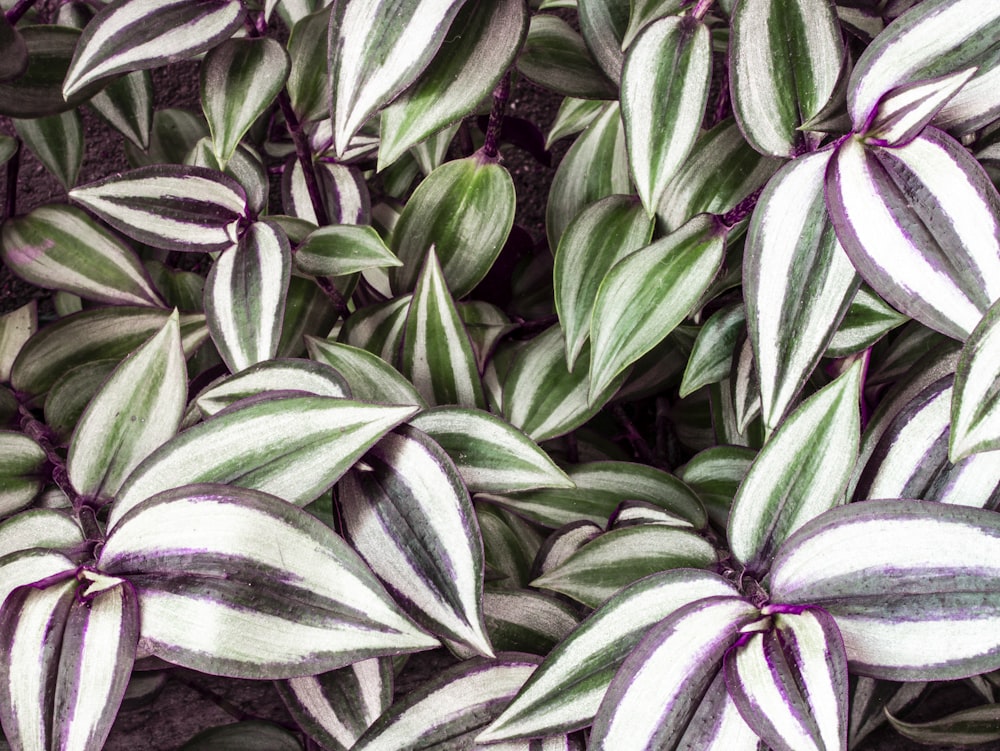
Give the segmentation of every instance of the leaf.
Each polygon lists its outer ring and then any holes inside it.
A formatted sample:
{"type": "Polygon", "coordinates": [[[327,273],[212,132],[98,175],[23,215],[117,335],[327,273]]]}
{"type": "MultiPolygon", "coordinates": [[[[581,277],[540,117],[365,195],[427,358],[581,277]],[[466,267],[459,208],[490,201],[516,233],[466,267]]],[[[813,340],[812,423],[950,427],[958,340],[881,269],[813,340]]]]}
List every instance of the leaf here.
{"type": "Polygon", "coordinates": [[[760,385],[763,422],[768,431],[775,429],[818,364],[852,300],[861,280],[839,242],[824,203],[823,182],[831,152],[826,151],[799,157],[785,166],[770,180],[759,199],[750,224],[744,252],[743,283],[747,323],[760,385]]]}
{"type": "MultiPolygon", "coordinates": [[[[356,166],[319,161],[314,163],[323,204],[330,221],[336,224],[366,224],[370,222],[371,206],[369,191],[363,177],[356,166]]],[[[315,225],[319,223],[309,195],[301,165],[296,157],[292,156],[286,163],[282,178],[282,204],[286,213],[303,219],[315,225]]]]}
{"type": "Polygon", "coordinates": [[[109,304],[162,306],[162,300],[135,252],[79,209],[64,205],[45,205],[25,215],[11,218],[4,222],[0,239],[4,263],[19,276],[34,284],[50,289],[60,289],[95,301],[109,304]]]}
{"type": "Polygon", "coordinates": [[[516,651],[537,654],[544,657],[578,625],[579,619],[573,607],[554,596],[528,589],[487,589],[484,594],[483,609],[487,631],[494,648],[498,651],[516,651]]]}
{"type": "Polygon", "coordinates": [[[117,0],[101,9],[85,28],[62,85],[63,94],[68,98],[91,84],[119,73],[158,67],[166,63],[192,57],[208,50],[229,37],[242,25],[245,13],[243,6],[235,0],[117,0]]]}
{"type": "Polygon", "coordinates": [[[343,155],[350,140],[371,115],[405,89],[431,61],[445,39],[450,26],[465,0],[406,0],[402,4],[385,0],[362,0],[335,8],[330,27],[329,67],[331,79],[335,147],[338,155],[343,155]]]}
{"type": "Polygon", "coordinates": [[[39,160],[67,191],[76,184],[84,156],[84,140],[83,125],[79,115],[75,110],[33,119],[14,120],[15,131],[24,144],[37,156],[39,160]]]}
{"type": "Polygon", "coordinates": [[[301,747],[298,737],[287,730],[271,722],[260,720],[245,720],[204,730],[198,733],[181,747],[179,751],[300,751],[301,747]]]}
{"type": "Polygon", "coordinates": [[[125,75],[112,81],[90,99],[89,103],[100,116],[139,149],[149,148],[153,119],[153,87],[151,74],[147,71],[137,71],[125,75]]]}
{"type": "Polygon", "coordinates": [[[582,0],[577,3],[579,24],[584,41],[600,68],[615,85],[620,84],[623,62],[623,38],[629,22],[630,9],[615,0],[582,0]]]}
{"type": "Polygon", "coordinates": [[[443,450],[421,431],[403,426],[384,437],[364,455],[364,466],[348,473],[336,486],[344,535],[415,620],[437,634],[460,643],[482,655],[493,657],[482,614],[483,553],[471,500],[457,470],[443,450]]]}
{"type": "Polygon", "coordinates": [[[821,607],[833,616],[844,640],[851,672],[891,680],[946,680],[994,670],[1000,663],[1000,643],[996,626],[1000,611],[996,596],[1000,564],[1000,525],[993,511],[915,500],[890,500],[855,503],[828,511],[805,525],[781,547],[770,572],[772,601],[821,607]]]}
{"type": "Polygon", "coordinates": [[[214,151],[223,165],[230,159],[240,140],[257,118],[264,113],[284,86],[289,73],[290,60],[281,43],[273,39],[263,37],[246,39],[230,39],[212,48],[205,57],[200,69],[201,104],[212,134],[214,151]]]}
{"type": "Polygon", "coordinates": [[[512,227],[516,202],[513,182],[507,169],[478,154],[467,158],[450,161],[435,170],[421,182],[408,201],[393,229],[391,247],[403,265],[388,272],[394,294],[412,291],[432,247],[439,258],[448,287],[456,300],[464,297],[483,279],[500,253],[512,227]]]}
{"type": "Polygon", "coordinates": [[[400,266],[402,262],[391,252],[375,229],[369,226],[343,224],[319,228],[309,234],[296,250],[294,260],[296,271],[313,276],[341,276],[372,268],[400,266]]]}
{"type": "Polygon", "coordinates": [[[197,395],[194,401],[201,413],[207,417],[214,415],[238,401],[263,393],[278,391],[294,391],[329,397],[351,398],[350,390],[344,378],[334,369],[320,362],[297,359],[271,359],[257,364],[215,383],[197,395]]]}
{"type": "Polygon", "coordinates": [[[705,112],[711,79],[711,35],[707,26],[692,16],[673,16],[655,21],[647,27],[628,50],[621,76],[621,108],[631,169],[637,190],[648,215],[653,215],[669,182],[678,171],[695,144],[705,112]]]}
{"type": "Polygon", "coordinates": [[[801,404],[777,430],[753,462],[733,501],[727,528],[730,547],[737,560],[751,572],[764,574],[772,557],[786,538],[812,518],[843,502],[844,491],[857,458],[860,429],[860,364],[856,364],[844,374],[801,404]]]}
{"type": "Polygon", "coordinates": [[[30,505],[44,486],[44,470],[48,460],[45,452],[35,440],[19,432],[4,430],[0,430],[0,518],[6,517],[30,505]]]}
{"type": "Polygon", "coordinates": [[[467,747],[471,736],[495,717],[536,668],[538,658],[529,655],[509,653],[495,659],[475,658],[459,664],[413,690],[387,710],[359,740],[352,751],[394,751],[403,748],[419,751],[443,746],[467,747]]]}
{"type": "Polygon", "coordinates": [[[253,678],[287,678],[335,669],[361,659],[433,647],[438,643],[404,616],[354,551],[328,527],[302,510],[266,493],[228,486],[203,484],[165,491],[133,507],[128,514],[118,516],[97,561],[101,571],[126,577],[136,588],[142,613],[141,642],[151,653],[176,664],[217,675],[253,678]]]}
{"type": "Polygon", "coordinates": [[[235,373],[277,355],[291,270],[291,250],[285,234],[279,227],[266,221],[252,223],[235,246],[224,251],[217,259],[208,276],[204,299],[207,325],[220,355],[230,371],[235,373]]]}
{"type": "Polygon", "coordinates": [[[917,682],[901,683],[881,681],[872,678],[858,677],[850,697],[849,748],[855,748],[861,740],[887,721],[887,713],[898,714],[919,699],[929,685],[925,682],[917,682]]]}
{"type": "Polygon", "coordinates": [[[286,50],[290,59],[290,67],[286,86],[292,108],[301,123],[322,120],[329,117],[330,93],[330,80],[325,65],[316,65],[315,58],[329,59],[329,30],[332,7],[328,5],[298,19],[291,28],[286,50]]]}
{"type": "Polygon", "coordinates": [[[744,0],[733,10],[730,55],[730,86],[735,116],[749,143],[763,154],[784,157],[796,156],[809,146],[811,139],[799,128],[820,112],[830,99],[838,80],[845,53],[841,32],[833,3],[827,0],[744,0]]]}
{"type": "Polygon", "coordinates": [[[408,149],[470,113],[490,93],[510,66],[527,33],[528,14],[523,3],[518,0],[497,0],[493,2],[466,2],[455,18],[438,53],[413,85],[382,111],[378,163],[378,171],[393,163],[408,149]]]}
{"type": "Polygon", "coordinates": [[[339,339],[348,345],[369,351],[390,365],[398,365],[404,332],[413,295],[407,295],[383,302],[367,306],[349,316],[341,328],[339,339]]]}
{"type": "Polygon", "coordinates": [[[977,74],[938,114],[933,122],[937,127],[967,132],[993,121],[1000,110],[1000,100],[997,96],[997,82],[1000,78],[1000,69],[996,65],[993,47],[1000,22],[1000,7],[974,0],[931,0],[902,15],[877,36],[857,61],[849,81],[848,106],[855,128],[859,131],[865,127],[885,93],[903,85],[982,66],[977,74]]]}
{"type": "Polygon", "coordinates": [[[24,345],[38,331],[38,323],[37,302],[33,300],[28,303],[6,313],[0,316],[0,380],[6,383],[11,381],[11,372],[13,363],[24,345]]]}
{"type": "Polygon", "coordinates": [[[724,670],[720,670],[699,702],[679,742],[681,748],[696,748],[705,751],[760,751],[763,745],[758,736],[747,724],[734,702],[726,685],[724,670]]]}
{"type": "Polygon", "coordinates": [[[827,348],[825,357],[834,358],[843,357],[860,352],[870,347],[889,332],[910,320],[905,316],[899,313],[887,304],[866,285],[862,285],[858,289],[852,302],[827,348]]]}
{"type": "Polygon", "coordinates": [[[308,336],[306,342],[311,358],[331,366],[343,375],[349,385],[353,396],[359,400],[391,404],[398,404],[425,407],[426,403],[410,383],[394,368],[379,357],[365,350],[308,336]]]}
{"type": "Polygon", "coordinates": [[[79,419],[91,401],[111,374],[119,364],[119,358],[92,361],[71,368],[58,378],[46,396],[44,406],[44,421],[53,432],[68,444],[79,419]]]}
{"type": "Polygon", "coordinates": [[[502,508],[483,502],[481,495],[474,506],[483,543],[485,563],[485,580],[497,586],[510,587],[527,587],[533,566],[542,545],[542,536],[530,522],[502,508]]]}
{"type": "Polygon", "coordinates": [[[624,257],[648,244],[653,230],[653,223],[644,213],[641,205],[632,196],[614,195],[602,199],[587,207],[574,218],[562,235],[555,256],[553,275],[554,283],[555,305],[566,340],[567,366],[572,369],[590,334],[591,315],[600,284],[609,270],[624,257]]]}
{"type": "Polygon", "coordinates": [[[609,531],[582,546],[560,565],[531,582],[531,586],[560,592],[592,608],[599,607],[617,592],[637,580],[651,574],[672,569],[691,568],[707,568],[717,562],[717,556],[714,547],[694,532],[658,524],[643,524],[609,531]]]}
{"type": "Polygon", "coordinates": [[[994,304],[973,331],[962,350],[957,366],[950,415],[949,458],[954,463],[977,452],[1000,449],[1000,387],[1000,373],[997,369],[1000,358],[996,350],[1000,343],[1000,304],[994,304]]]}
{"type": "Polygon", "coordinates": [[[555,119],[549,129],[544,146],[546,150],[551,149],[554,143],[563,138],[580,132],[594,121],[605,110],[605,102],[598,100],[592,100],[564,97],[556,114],[555,119]]]}
{"type": "Polygon", "coordinates": [[[238,241],[239,223],[247,209],[245,192],[239,184],[219,172],[203,168],[161,165],[142,168],[111,176],[70,191],[70,198],[81,204],[116,229],[139,242],[168,250],[209,252],[227,249],[238,241]]]}
{"type": "Polygon", "coordinates": [[[393,674],[391,660],[384,658],[363,660],[343,668],[313,676],[298,677],[276,683],[276,688],[295,722],[316,742],[333,751],[349,751],[364,732],[392,703],[393,674]]]}
{"type": "Polygon", "coordinates": [[[847,748],[848,688],[847,662],[842,639],[832,618],[822,610],[810,608],[784,608],[780,605],[766,605],[760,614],[770,617],[771,625],[766,629],[746,634],[725,657],[724,669],[730,694],[743,717],[766,744],[777,751],[834,750],[847,748]]]}
{"type": "Polygon", "coordinates": [[[138,149],[129,142],[125,142],[124,147],[130,164],[134,167],[148,167],[160,164],[183,164],[189,155],[201,139],[209,138],[209,132],[204,117],[189,110],[176,108],[157,109],[153,114],[152,126],[149,137],[149,146],[144,150],[138,149]]]}
{"type": "Polygon", "coordinates": [[[683,398],[706,385],[717,383],[729,376],[736,343],[744,329],[746,317],[743,304],[730,304],[712,314],[700,329],[686,364],[678,395],[683,398]]]}
{"type": "Polygon", "coordinates": [[[682,11],[684,0],[630,0],[630,15],[627,28],[620,45],[622,49],[627,50],[638,35],[644,28],[655,21],[665,17],[675,15],[682,11]]]}
{"type": "Polygon", "coordinates": [[[591,322],[592,353],[590,395],[595,396],[607,389],[624,370],[666,337],[690,312],[717,274],[724,255],[726,232],[709,215],[700,215],[679,230],[628,256],[609,271],[598,291],[591,322]]]}
{"type": "Polygon", "coordinates": [[[131,474],[113,504],[108,520],[109,530],[134,506],[158,492],[192,483],[215,482],[272,493],[295,505],[306,505],[329,488],[369,448],[388,431],[415,412],[414,408],[371,405],[333,397],[280,395],[231,408],[182,432],[155,451],[131,474]]]}
{"type": "Polygon", "coordinates": [[[612,681],[595,717],[591,733],[591,748],[601,751],[639,749],[676,746],[695,714],[701,698],[715,678],[724,654],[734,642],[741,628],[756,619],[758,610],[740,597],[705,597],[681,608],[651,629],[628,656],[612,681]]]}
{"type": "Polygon", "coordinates": [[[144,458],[174,435],[180,423],[187,400],[187,371],[180,338],[179,320],[176,310],[160,331],[119,365],[91,401],[78,422],[70,447],[67,462],[67,474],[75,490],[85,497],[105,502],[113,499],[130,473],[144,458]]]}
{"type": "Polygon", "coordinates": [[[0,20],[0,50],[3,54],[0,58],[0,82],[15,80],[24,74],[27,69],[29,57],[27,45],[18,30],[5,17],[0,20]]]}
{"type": "Polygon", "coordinates": [[[922,744],[948,743],[953,744],[981,744],[1000,740],[1000,729],[997,724],[1000,719],[1000,707],[992,703],[981,706],[957,711],[936,719],[918,723],[911,723],[900,720],[887,710],[885,714],[894,729],[904,737],[922,744]]]}
{"type": "Polygon", "coordinates": [[[904,147],[888,149],[864,145],[858,138],[848,138],[836,149],[827,173],[826,193],[829,210],[839,239],[858,272],[878,294],[898,310],[939,332],[964,341],[1000,293],[1000,197],[979,164],[956,142],[942,132],[929,128],[904,147]]]}
{"type": "Polygon", "coordinates": [[[554,15],[546,14],[532,15],[527,37],[517,58],[517,69],[526,78],[544,88],[565,96],[588,99],[615,99],[618,95],[617,87],[608,79],[591,56],[582,37],[564,20],[554,15]]]}
{"type": "Polygon", "coordinates": [[[36,548],[71,551],[80,549],[85,542],[82,530],[78,523],[68,512],[52,509],[39,508],[26,510],[0,523],[0,558],[19,552],[36,548]]]}

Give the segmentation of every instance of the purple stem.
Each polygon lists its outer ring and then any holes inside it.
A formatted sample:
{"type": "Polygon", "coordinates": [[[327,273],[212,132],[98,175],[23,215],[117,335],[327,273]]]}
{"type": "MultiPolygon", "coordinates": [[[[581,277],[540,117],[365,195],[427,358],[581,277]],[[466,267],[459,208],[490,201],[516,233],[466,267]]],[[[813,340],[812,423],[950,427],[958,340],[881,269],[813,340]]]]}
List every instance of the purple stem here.
{"type": "Polygon", "coordinates": [[[6,12],[5,16],[8,23],[13,26],[23,17],[26,12],[32,8],[36,0],[18,0],[10,10],[6,12]]]}
{"type": "Polygon", "coordinates": [[[656,457],[645,439],[628,416],[623,407],[615,404],[612,408],[613,414],[625,431],[625,435],[637,457],[645,464],[662,468],[662,463],[658,461],[656,457]]]}
{"type": "Polygon", "coordinates": [[[763,185],[741,201],[732,209],[721,216],[721,221],[725,226],[729,228],[733,227],[752,213],[763,190],[763,185]]]}
{"type": "Polygon", "coordinates": [[[64,459],[57,450],[55,444],[56,437],[49,427],[37,419],[26,406],[22,394],[15,393],[18,403],[18,409],[20,417],[20,423],[23,433],[36,442],[44,450],[49,467],[52,480],[69,499],[75,511],[79,514],[80,510],[85,504],[85,499],[76,492],[69,481],[64,459]]]}
{"type": "Polygon", "coordinates": [[[331,281],[327,277],[317,276],[315,279],[318,285],[331,302],[340,317],[345,319],[349,316],[351,312],[343,296],[331,281]]]}
{"type": "Polygon", "coordinates": [[[503,119],[510,94],[510,73],[506,72],[493,91],[493,102],[489,118],[484,144],[481,150],[482,155],[488,160],[494,162],[498,160],[498,142],[503,119]]]}
{"type": "Polygon", "coordinates": [[[699,20],[703,18],[713,4],[714,0],[698,0],[691,14],[692,17],[699,20]]]}
{"type": "Polygon", "coordinates": [[[319,226],[323,227],[329,225],[329,218],[321,194],[310,145],[308,139],[299,122],[291,105],[287,90],[283,89],[278,96],[278,101],[286,122],[287,127],[294,143],[297,157],[302,168],[306,186],[319,226]]]}

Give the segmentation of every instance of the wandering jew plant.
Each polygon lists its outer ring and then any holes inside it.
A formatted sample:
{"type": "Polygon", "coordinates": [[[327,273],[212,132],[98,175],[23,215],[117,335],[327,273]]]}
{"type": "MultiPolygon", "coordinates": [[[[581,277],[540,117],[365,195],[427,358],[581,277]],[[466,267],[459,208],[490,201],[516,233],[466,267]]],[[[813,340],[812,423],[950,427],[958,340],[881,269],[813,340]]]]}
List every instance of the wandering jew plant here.
{"type": "Polygon", "coordinates": [[[14,126],[0,144],[8,178],[0,247],[8,271],[53,293],[55,313],[29,303],[0,317],[0,724],[12,750],[102,749],[124,698],[179,667],[215,676],[273,680],[294,724],[247,720],[173,743],[184,748],[573,750],[826,751],[867,748],[880,724],[925,744],[1000,741],[1000,373],[1000,4],[994,0],[543,0],[120,0],[62,5],[51,24],[20,0],[0,13],[0,111],[14,126]],[[509,100],[528,81],[562,99],[544,146],[572,139],[549,186],[544,229],[528,248],[504,154],[542,137],[537,124],[504,117],[509,100]],[[119,132],[132,169],[79,185],[84,105],[119,132]],[[199,57],[201,112],[153,108],[152,68],[199,57]],[[16,212],[20,149],[29,148],[66,189],[67,200],[16,212]],[[406,693],[393,684],[411,653],[447,654],[450,666],[406,693]],[[965,682],[979,699],[912,712],[939,681],[965,682]]]}

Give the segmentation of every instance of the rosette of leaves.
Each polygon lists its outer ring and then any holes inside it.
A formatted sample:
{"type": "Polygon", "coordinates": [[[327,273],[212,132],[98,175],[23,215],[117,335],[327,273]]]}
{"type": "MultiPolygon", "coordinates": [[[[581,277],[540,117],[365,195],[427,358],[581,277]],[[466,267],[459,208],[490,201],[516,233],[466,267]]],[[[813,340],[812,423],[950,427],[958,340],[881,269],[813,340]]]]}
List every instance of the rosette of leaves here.
{"type": "Polygon", "coordinates": [[[1000,89],[1000,9],[993,1],[673,0],[240,2],[233,0],[130,0],[62,9],[52,24],[23,0],[0,14],[0,113],[15,120],[0,145],[9,180],[0,229],[0,256],[9,271],[54,294],[54,314],[28,304],[0,317],[0,725],[12,749],[103,748],[124,697],[144,692],[137,665],[275,681],[294,727],[251,717],[177,742],[187,748],[453,748],[819,750],[862,748],[880,723],[921,742],[996,742],[993,693],[1000,664],[1000,355],[1000,196],[995,187],[1000,89]],[[545,227],[526,236],[510,164],[519,148],[573,138],[546,188],[545,227]],[[131,165],[81,184],[81,106],[93,108],[123,143],[131,165]],[[200,57],[200,112],[153,107],[151,69],[200,57]],[[940,707],[929,722],[906,715],[928,681],[966,680],[990,705],[940,707]],[[17,208],[23,147],[65,188],[67,200],[17,208]],[[528,79],[562,102],[548,132],[506,112],[528,79]],[[404,656],[434,648],[448,666],[404,693],[393,689],[404,656]]]}

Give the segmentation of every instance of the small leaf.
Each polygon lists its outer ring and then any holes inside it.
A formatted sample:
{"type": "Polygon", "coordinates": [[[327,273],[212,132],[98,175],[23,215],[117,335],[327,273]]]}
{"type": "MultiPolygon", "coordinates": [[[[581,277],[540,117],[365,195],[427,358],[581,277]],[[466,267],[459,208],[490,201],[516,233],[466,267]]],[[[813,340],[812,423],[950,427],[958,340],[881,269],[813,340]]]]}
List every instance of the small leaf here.
{"type": "Polygon", "coordinates": [[[406,295],[383,302],[367,306],[349,316],[341,328],[339,339],[348,345],[369,351],[390,365],[398,367],[404,332],[413,295],[406,295]]]}
{"type": "Polygon", "coordinates": [[[967,709],[961,710],[933,720],[917,723],[911,723],[900,720],[887,710],[885,714],[894,729],[904,737],[922,744],[938,744],[943,743],[976,745],[1000,740],[1000,708],[994,703],[967,709]]]}
{"type": "Polygon", "coordinates": [[[89,103],[101,117],[139,149],[149,148],[153,119],[153,87],[151,74],[147,71],[137,71],[125,75],[112,81],[99,92],[90,99],[89,103]]]}
{"type": "Polygon", "coordinates": [[[608,79],[592,58],[582,37],[564,20],[554,15],[538,14],[531,18],[528,34],[517,60],[517,69],[524,77],[545,88],[566,96],[588,99],[615,99],[618,95],[617,87],[608,79]]]}
{"type": "Polygon", "coordinates": [[[605,103],[600,100],[589,100],[570,97],[564,97],[554,120],[549,129],[544,146],[548,151],[557,140],[580,132],[594,121],[604,111],[605,103]]]}
{"type": "Polygon", "coordinates": [[[686,365],[679,391],[679,397],[684,398],[706,385],[717,383],[729,376],[736,344],[744,328],[746,318],[743,305],[731,304],[717,311],[706,321],[699,331],[686,365]]]}
{"type": "Polygon", "coordinates": [[[830,358],[845,357],[862,351],[870,347],[889,332],[909,320],[886,303],[866,285],[862,285],[858,289],[850,306],[828,346],[824,356],[830,358]]]}
{"type": "Polygon", "coordinates": [[[198,395],[194,400],[198,408],[206,417],[214,415],[238,401],[269,391],[298,391],[321,396],[351,398],[350,390],[342,376],[332,368],[319,362],[295,359],[274,359],[259,363],[213,384],[198,395]]]}
{"type": "Polygon", "coordinates": [[[951,424],[949,442],[949,458],[954,463],[977,452],[1000,449],[1000,373],[998,369],[1000,358],[997,349],[1000,345],[1000,304],[994,304],[971,334],[963,349],[958,362],[951,406],[951,424]]]}
{"type": "Polygon", "coordinates": [[[739,486],[744,479],[757,453],[745,447],[733,446],[713,446],[700,452],[684,465],[677,469],[677,477],[692,489],[703,503],[710,519],[720,526],[726,527],[731,505],[739,486]]]}
{"type": "Polygon", "coordinates": [[[349,385],[354,398],[364,401],[425,407],[426,403],[409,381],[383,359],[363,349],[307,336],[306,342],[311,358],[331,366],[343,375],[349,385]]]}
{"type": "Polygon", "coordinates": [[[64,189],[69,190],[76,184],[84,156],[84,140],[83,125],[79,114],[74,110],[39,118],[23,120],[14,120],[14,127],[19,137],[53,176],[57,179],[64,189]]]}
{"type": "Polygon", "coordinates": [[[178,751],[302,751],[298,737],[282,727],[267,721],[259,720],[246,720],[204,730],[198,733],[183,745],[178,751]]]}
{"type": "Polygon", "coordinates": [[[527,652],[544,656],[572,632],[580,622],[573,607],[554,596],[528,589],[487,589],[484,594],[483,605],[484,618],[491,642],[496,650],[527,652]]]}
{"type": "Polygon", "coordinates": [[[0,82],[15,80],[26,72],[29,58],[27,46],[20,32],[5,17],[0,19],[0,60],[0,82]]]}
{"type": "Polygon", "coordinates": [[[376,230],[369,226],[343,224],[319,228],[311,233],[297,248],[294,258],[295,267],[299,272],[313,276],[341,276],[373,268],[400,266],[402,262],[390,251],[376,230]]]}
{"type": "Polygon", "coordinates": [[[0,433],[0,520],[30,505],[44,486],[44,470],[47,460],[46,452],[31,438],[19,432],[3,430],[0,433]]]}

